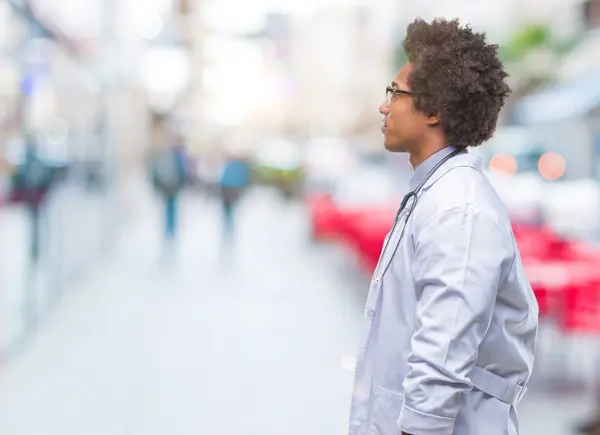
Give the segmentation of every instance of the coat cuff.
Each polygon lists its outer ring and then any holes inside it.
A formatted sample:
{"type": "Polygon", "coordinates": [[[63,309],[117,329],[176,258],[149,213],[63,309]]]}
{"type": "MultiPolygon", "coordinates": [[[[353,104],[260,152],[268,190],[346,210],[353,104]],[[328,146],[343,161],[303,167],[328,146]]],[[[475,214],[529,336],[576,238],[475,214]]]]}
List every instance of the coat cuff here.
{"type": "Polygon", "coordinates": [[[403,431],[409,434],[428,435],[453,435],[455,419],[450,417],[445,417],[427,414],[414,410],[404,405],[398,421],[398,427],[403,431]]]}

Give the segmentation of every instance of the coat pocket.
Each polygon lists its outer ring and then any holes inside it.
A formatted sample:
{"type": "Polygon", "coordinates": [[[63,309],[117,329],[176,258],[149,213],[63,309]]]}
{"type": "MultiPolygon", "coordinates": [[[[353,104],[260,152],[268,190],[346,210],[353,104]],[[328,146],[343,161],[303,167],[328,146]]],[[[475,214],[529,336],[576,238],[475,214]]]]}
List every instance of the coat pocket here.
{"type": "Polygon", "coordinates": [[[399,435],[399,428],[397,423],[403,406],[404,398],[403,394],[391,391],[382,387],[376,387],[373,392],[373,406],[371,414],[371,419],[367,435],[399,435]]]}

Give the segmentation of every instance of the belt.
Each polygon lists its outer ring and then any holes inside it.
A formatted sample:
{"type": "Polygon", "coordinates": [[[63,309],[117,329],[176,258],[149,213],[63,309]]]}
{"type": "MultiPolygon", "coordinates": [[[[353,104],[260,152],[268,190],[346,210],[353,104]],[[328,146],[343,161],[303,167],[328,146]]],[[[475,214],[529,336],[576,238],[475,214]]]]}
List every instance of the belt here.
{"type": "Polygon", "coordinates": [[[479,366],[475,366],[469,377],[471,382],[475,388],[508,404],[516,406],[526,392],[527,388],[499,376],[479,366]]]}

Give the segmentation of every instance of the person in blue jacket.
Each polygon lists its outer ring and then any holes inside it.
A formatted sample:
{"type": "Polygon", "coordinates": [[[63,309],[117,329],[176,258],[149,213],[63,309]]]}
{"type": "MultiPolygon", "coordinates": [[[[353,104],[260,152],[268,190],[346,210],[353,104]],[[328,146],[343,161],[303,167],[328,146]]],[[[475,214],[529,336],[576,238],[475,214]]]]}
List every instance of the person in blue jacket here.
{"type": "Polygon", "coordinates": [[[152,177],[154,186],[156,190],[162,197],[164,202],[165,220],[165,238],[169,243],[175,239],[177,231],[177,219],[178,199],[181,192],[186,185],[187,177],[186,161],[183,143],[180,139],[176,139],[171,146],[158,152],[153,156],[152,167],[152,177]]]}
{"type": "Polygon", "coordinates": [[[235,213],[236,207],[244,191],[250,182],[251,176],[249,165],[242,157],[232,157],[227,160],[224,165],[220,180],[220,193],[222,206],[224,229],[224,235],[229,236],[233,235],[235,227],[235,213]]]}

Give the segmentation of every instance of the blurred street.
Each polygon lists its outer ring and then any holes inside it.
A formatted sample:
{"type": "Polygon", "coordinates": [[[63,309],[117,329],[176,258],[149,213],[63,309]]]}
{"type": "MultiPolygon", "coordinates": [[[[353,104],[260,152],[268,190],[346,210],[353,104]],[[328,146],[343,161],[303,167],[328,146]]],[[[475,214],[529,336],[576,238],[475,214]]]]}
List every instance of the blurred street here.
{"type": "Polygon", "coordinates": [[[220,232],[216,202],[191,198],[185,204],[181,243],[173,264],[161,263],[157,215],[150,205],[124,238],[120,253],[95,271],[83,286],[71,289],[70,299],[53,314],[31,351],[7,368],[0,390],[0,433],[8,435],[44,433],[87,434],[223,433],[280,433],[283,426],[291,433],[343,433],[352,375],[340,367],[341,356],[353,350],[362,301],[347,278],[348,286],[338,285],[342,271],[307,254],[309,246],[303,231],[302,217],[295,205],[279,205],[266,193],[257,192],[246,199],[260,204],[244,213],[234,254],[225,260],[220,254],[220,232]]]}
{"type": "Polygon", "coordinates": [[[104,217],[102,210],[104,203],[100,197],[89,195],[82,189],[67,184],[57,190],[43,211],[41,245],[48,254],[39,261],[37,271],[33,273],[29,261],[29,249],[31,242],[30,218],[25,207],[0,207],[0,220],[1,236],[4,242],[0,246],[0,338],[0,348],[8,352],[17,346],[26,326],[24,320],[34,321],[60,299],[63,287],[80,275],[86,264],[95,259],[95,252],[101,248],[102,221],[104,217]],[[71,221],[70,216],[78,217],[71,221]],[[88,229],[95,228],[95,232],[88,229]]]}
{"type": "MultiPolygon", "coordinates": [[[[304,213],[297,203],[281,203],[268,189],[251,191],[241,206],[238,241],[225,256],[221,242],[218,202],[206,197],[186,196],[183,205],[181,237],[172,257],[162,257],[158,215],[150,196],[143,196],[142,206],[123,233],[118,253],[100,263],[81,284],[67,290],[70,296],[49,316],[30,350],[4,367],[0,391],[0,432],[4,435],[59,434],[63,435],[213,433],[224,435],[251,434],[345,434],[352,375],[346,356],[354,352],[368,277],[361,275],[344,254],[331,246],[311,247],[306,231],[304,213]]],[[[579,419],[591,404],[584,398],[541,396],[532,390],[520,408],[524,434],[560,435],[569,432],[573,417],[579,419]]]]}

